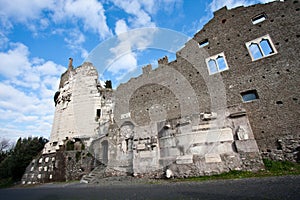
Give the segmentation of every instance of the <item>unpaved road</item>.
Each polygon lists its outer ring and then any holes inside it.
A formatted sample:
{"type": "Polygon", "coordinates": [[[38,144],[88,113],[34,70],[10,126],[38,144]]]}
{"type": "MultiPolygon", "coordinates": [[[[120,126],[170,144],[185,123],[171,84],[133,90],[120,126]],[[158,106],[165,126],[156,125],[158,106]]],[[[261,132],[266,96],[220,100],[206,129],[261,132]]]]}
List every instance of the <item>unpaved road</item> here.
{"type": "Polygon", "coordinates": [[[31,187],[19,187],[4,189],[0,189],[0,200],[58,200],[76,200],[87,199],[91,200],[114,199],[215,199],[256,199],[280,199],[299,200],[300,198],[300,176],[285,176],[281,177],[255,178],[230,180],[222,180],[199,182],[169,182],[163,181],[151,183],[143,183],[121,182],[101,183],[97,185],[90,185],[77,183],[61,184],[47,184],[31,187]]]}

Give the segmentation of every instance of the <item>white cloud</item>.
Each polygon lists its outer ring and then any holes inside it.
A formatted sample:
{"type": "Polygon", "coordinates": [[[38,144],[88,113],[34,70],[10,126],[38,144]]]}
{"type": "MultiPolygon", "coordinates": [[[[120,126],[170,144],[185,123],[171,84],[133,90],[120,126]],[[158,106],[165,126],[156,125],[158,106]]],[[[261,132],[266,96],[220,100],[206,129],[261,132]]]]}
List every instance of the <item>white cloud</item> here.
{"type": "Polygon", "coordinates": [[[54,0],[41,0],[43,1],[37,0],[9,0],[11,1],[4,0],[0,0],[0,6],[1,4],[0,11],[0,15],[5,16],[19,22],[26,22],[30,20],[37,19],[39,19],[42,11],[44,9],[48,9],[53,7],[53,4],[54,0]]]}
{"type": "Polygon", "coordinates": [[[50,133],[54,110],[53,96],[58,87],[60,74],[66,70],[66,68],[51,61],[46,61],[40,58],[36,58],[30,59],[30,53],[28,48],[24,44],[18,43],[10,43],[11,49],[6,52],[0,52],[0,69],[2,77],[0,84],[0,135],[13,134],[7,137],[9,138],[26,137],[32,135],[41,135],[47,137],[50,133]]]}
{"type": "Polygon", "coordinates": [[[83,47],[83,43],[85,42],[85,37],[83,33],[78,29],[74,29],[70,31],[64,31],[67,36],[67,37],[64,38],[64,40],[66,43],[69,49],[74,52],[79,52],[81,56],[81,58],[86,59],[88,55],[88,51],[83,47]]]}
{"type": "Polygon", "coordinates": [[[131,52],[128,52],[130,53],[124,55],[119,58],[118,58],[113,62],[112,63],[110,67],[109,65],[108,71],[112,72],[114,74],[112,75],[118,74],[124,72],[122,73],[127,73],[132,71],[136,69],[137,69],[137,61],[136,54],[131,52]]]}
{"type": "Polygon", "coordinates": [[[0,32],[0,49],[6,47],[4,46],[8,41],[6,37],[16,24],[21,24],[25,25],[27,29],[31,31],[34,37],[42,37],[50,32],[51,33],[58,33],[60,29],[64,34],[68,34],[65,40],[67,46],[73,51],[80,54],[81,58],[85,59],[88,55],[88,51],[83,46],[85,39],[82,32],[89,33],[96,33],[100,39],[104,39],[112,35],[111,31],[106,22],[105,10],[104,9],[102,3],[96,0],[62,0],[58,1],[52,0],[0,0],[0,26],[2,30],[0,32]],[[54,26],[62,26],[65,28],[58,28],[59,30],[49,30],[54,26]],[[77,37],[75,37],[75,33],[80,33],[77,37]]]}
{"type": "Polygon", "coordinates": [[[111,35],[109,28],[106,22],[106,17],[104,13],[105,11],[101,3],[95,0],[88,0],[90,1],[83,0],[79,0],[75,1],[71,0],[61,1],[56,3],[52,9],[53,13],[53,20],[57,22],[63,22],[67,20],[73,20],[76,24],[80,19],[82,22],[85,30],[90,30],[98,33],[101,38],[105,38],[111,35]]]}
{"type": "MultiPolygon", "coordinates": [[[[145,1],[131,0],[116,0],[112,2],[118,7],[122,9],[127,13],[133,16],[133,18],[129,19],[129,22],[131,22],[131,26],[132,28],[147,27],[154,27],[155,25],[155,23],[151,21],[151,16],[142,8],[143,4],[141,4],[145,1]]],[[[146,3],[145,6],[148,10],[149,11],[153,9],[153,3],[146,3]]]]}
{"type": "Polygon", "coordinates": [[[24,45],[20,43],[11,43],[12,49],[7,52],[0,52],[0,74],[6,77],[14,77],[20,75],[22,72],[30,67],[30,64],[27,57],[29,54],[28,48],[24,45]]]}
{"type": "Polygon", "coordinates": [[[138,68],[137,63],[137,56],[133,51],[141,51],[147,48],[153,41],[156,30],[156,28],[150,29],[152,30],[146,29],[138,29],[125,32],[127,28],[125,21],[119,20],[116,24],[116,28],[115,32],[118,34],[117,38],[118,44],[110,49],[111,53],[115,56],[106,62],[109,67],[110,68],[106,69],[114,75],[118,75],[117,81],[122,78],[119,78],[138,68]]]}
{"type": "Polygon", "coordinates": [[[65,67],[62,66],[57,64],[52,61],[47,61],[45,62],[40,65],[38,65],[35,67],[36,69],[40,74],[41,75],[48,75],[57,76],[64,72],[65,71],[65,67]]]}
{"type": "Polygon", "coordinates": [[[125,21],[122,19],[123,20],[118,20],[116,23],[115,29],[115,33],[118,35],[122,33],[124,33],[128,31],[128,27],[125,21]]]}

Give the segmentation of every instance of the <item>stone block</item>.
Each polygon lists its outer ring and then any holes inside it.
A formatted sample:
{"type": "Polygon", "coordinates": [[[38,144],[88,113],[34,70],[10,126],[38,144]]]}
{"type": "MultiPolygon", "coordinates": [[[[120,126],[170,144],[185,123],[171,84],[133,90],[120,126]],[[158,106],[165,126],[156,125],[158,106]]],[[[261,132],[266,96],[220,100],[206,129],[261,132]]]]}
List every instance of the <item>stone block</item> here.
{"type": "Polygon", "coordinates": [[[219,141],[231,141],[235,140],[233,138],[232,129],[230,128],[223,128],[225,129],[221,129],[221,133],[219,139],[219,141]]]}
{"type": "Polygon", "coordinates": [[[143,158],[150,158],[148,157],[152,158],[150,157],[155,157],[155,153],[154,155],[153,152],[149,151],[142,151],[140,152],[139,153],[140,157],[143,158]]]}
{"type": "Polygon", "coordinates": [[[257,144],[255,140],[238,140],[234,142],[236,143],[235,144],[238,152],[257,152],[259,151],[258,148],[257,144]]]}
{"type": "Polygon", "coordinates": [[[178,156],[176,159],[176,164],[192,164],[193,162],[193,155],[185,155],[183,156],[178,156]]]}
{"type": "Polygon", "coordinates": [[[203,154],[203,152],[205,149],[205,145],[204,144],[202,145],[196,145],[189,148],[190,152],[194,155],[199,155],[203,154]]]}
{"type": "Polygon", "coordinates": [[[210,153],[212,154],[206,154],[205,157],[205,162],[208,163],[213,163],[222,162],[221,158],[219,154],[214,154],[210,153]]]}
{"type": "Polygon", "coordinates": [[[137,144],[137,148],[136,146],[137,150],[144,150],[146,148],[145,144],[137,144]]]}
{"type": "Polygon", "coordinates": [[[163,157],[173,157],[173,156],[175,157],[181,154],[180,153],[180,152],[178,148],[174,148],[170,147],[172,148],[164,148],[160,149],[160,156],[163,157]]]}

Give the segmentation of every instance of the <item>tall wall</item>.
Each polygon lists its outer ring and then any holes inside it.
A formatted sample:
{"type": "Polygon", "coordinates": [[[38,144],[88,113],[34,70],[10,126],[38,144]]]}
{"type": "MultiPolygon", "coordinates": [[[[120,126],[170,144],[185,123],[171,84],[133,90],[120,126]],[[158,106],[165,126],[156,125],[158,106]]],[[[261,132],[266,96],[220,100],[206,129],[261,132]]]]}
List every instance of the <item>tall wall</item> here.
{"type": "MultiPolygon", "coordinates": [[[[209,45],[203,47],[211,56],[221,52],[225,53],[229,69],[221,73],[226,90],[227,105],[241,105],[246,109],[252,129],[260,149],[262,152],[282,150],[277,141],[288,138],[298,140],[299,146],[299,131],[300,125],[299,121],[300,113],[299,99],[300,91],[299,85],[300,81],[299,55],[300,51],[300,23],[299,25],[300,15],[299,13],[300,5],[299,1],[294,1],[290,0],[283,2],[274,2],[264,5],[255,5],[248,7],[239,7],[229,11],[224,8],[216,12],[213,19],[207,24],[195,35],[193,39],[198,42],[208,39],[209,45]],[[268,57],[252,61],[251,56],[245,44],[268,33],[278,53],[268,57]],[[244,104],[241,98],[241,92],[256,89],[259,99],[244,104]],[[266,19],[258,24],[253,24],[251,19],[261,14],[265,14],[266,19]]],[[[288,154],[288,159],[293,160],[288,154]]]]}
{"type": "Polygon", "coordinates": [[[62,76],[59,91],[56,95],[55,102],[56,106],[55,111],[53,124],[49,143],[47,143],[44,152],[45,153],[55,152],[66,138],[79,138],[89,140],[98,136],[100,132],[99,127],[100,117],[107,118],[107,113],[102,114],[101,110],[102,106],[101,105],[102,98],[100,90],[103,90],[98,83],[98,73],[94,66],[90,63],[84,63],[83,65],[74,69],[69,67],[69,69],[62,76]]]}
{"type": "Polygon", "coordinates": [[[298,133],[300,126],[299,99],[300,89],[299,46],[300,28],[299,1],[278,1],[266,4],[261,4],[229,10],[225,7],[215,12],[213,18],[181,49],[176,54],[176,60],[169,62],[167,56],[158,61],[159,67],[153,71],[150,64],[143,68],[143,74],[119,86],[114,92],[103,88],[98,84],[98,73],[91,63],[86,63],[75,69],[69,65],[69,69],[62,76],[59,91],[55,96],[56,107],[54,121],[50,139],[44,150],[44,154],[54,153],[67,138],[81,138],[87,145],[93,157],[111,169],[113,173],[141,175],[160,177],[168,169],[176,176],[181,177],[214,174],[232,170],[258,170],[263,167],[261,156],[281,160],[299,161],[300,137],[298,133]],[[250,46],[255,44],[270,46],[272,50],[259,59],[254,58],[254,51],[250,51],[250,46]],[[212,60],[216,64],[209,67],[212,60]],[[218,72],[212,71],[215,66],[218,72]]]}
{"type": "Polygon", "coordinates": [[[115,111],[120,115],[115,114],[116,120],[122,122],[122,116],[130,114],[132,122],[139,126],[144,126],[156,121],[183,117],[192,114],[218,111],[223,109],[223,121],[226,117],[226,108],[237,107],[245,109],[255,138],[263,155],[275,159],[285,159],[293,161],[298,159],[300,140],[298,132],[300,127],[299,120],[299,96],[300,92],[299,85],[300,76],[299,69],[299,34],[300,30],[299,19],[299,1],[279,1],[266,4],[259,4],[248,7],[240,7],[230,10],[225,7],[215,12],[214,17],[199,32],[195,34],[194,38],[186,43],[185,47],[177,52],[175,61],[170,62],[165,58],[159,60],[159,67],[153,71],[149,65],[145,67],[141,76],[132,79],[125,84],[120,85],[117,90],[116,105],[115,111]],[[252,62],[252,56],[245,43],[267,35],[275,53],[252,62]],[[228,65],[228,70],[213,74],[208,73],[207,59],[222,52],[228,65]],[[257,99],[247,102],[243,101],[242,94],[249,91],[256,91],[257,99]],[[258,23],[252,23],[262,15],[264,20],[258,23]],[[201,46],[205,41],[209,44],[201,46]]]}

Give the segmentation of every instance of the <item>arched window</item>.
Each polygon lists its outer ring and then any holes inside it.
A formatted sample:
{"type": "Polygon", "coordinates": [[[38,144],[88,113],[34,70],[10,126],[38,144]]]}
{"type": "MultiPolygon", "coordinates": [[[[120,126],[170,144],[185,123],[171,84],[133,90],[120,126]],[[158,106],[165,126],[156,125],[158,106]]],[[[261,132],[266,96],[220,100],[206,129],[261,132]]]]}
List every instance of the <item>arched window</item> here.
{"type": "Polygon", "coordinates": [[[264,36],[248,42],[247,41],[246,46],[251,56],[252,60],[253,61],[276,54],[277,52],[273,44],[269,35],[266,35],[264,36]]]}
{"type": "Polygon", "coordinates": [[[265,55],[269,55],[273,53],[273,50],[269,42],[270,41],[266,39],[262,39],[260,43],[260,45],[264,55],[267,56],[265,55]]]}
{"type": "Polygon", "coordinates": [[[259,44],[253,43],[251,43],[250,47],[249,45],[249,49],[251,53],[251,54],[254,59],[255,60],[260,58],[263,57],[263,56],[258,45],[259,44]]]}
{"type": "Polygon", "coordinates": [[[206,59],[207,67],[208,65],[209,74],[215,74],[215,73],[223,71],[228,69],[228,68],[224,53],[223,52],[216,55],[210,57],[206,59]]]}
{"type": "Polygon", "coordinates": [[[216,61],[212,59],[211,58],[208,62],[209,69],[210,73],[216,73],[218,71],[217,68],[216,61]]]}

